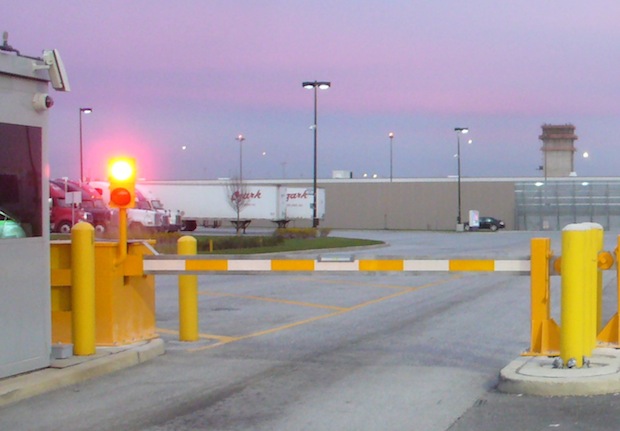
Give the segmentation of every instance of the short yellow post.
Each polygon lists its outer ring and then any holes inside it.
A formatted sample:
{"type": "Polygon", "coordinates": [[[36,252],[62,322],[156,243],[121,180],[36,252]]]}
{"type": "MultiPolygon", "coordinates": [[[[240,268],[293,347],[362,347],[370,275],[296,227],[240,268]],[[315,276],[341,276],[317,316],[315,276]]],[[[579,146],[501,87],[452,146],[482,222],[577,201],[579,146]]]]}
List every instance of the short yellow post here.
{"type": "MultiPolygon", "coordinates": [[[[198,284],[197,275],[179,275],[179,285],[178,289],[179,301],[179,337],[180,341],[197,341],[199,337],[198,298],[198,284]]],[[[177,242],[177,251],[179,255],[197,255],[197,242],[195,238],[191,236],[182,236],[177,242]]]]}
{"type": "Polygon", "coordinates": [[[74,354],[78,356],[88,356],[96,353],[95,340],[96,335],[95,304],[95,260],[94,229],[91,224],[84,222],[79,222],[71,229],[71,280],[72,286],[71,290],[72,312],[72,335],[74,347],[74,354]]]}
{"type": "Polygon", "coordinates": [[[586,331],[586,314],[587,300],[585,295],[587,279],[586,275],[588,255],[589,229],[585,224],[570,224],[565,227],[562,232],[561,289],[561,316],[560,339],[560,356],[565,366],[581,368],[583,365],[583,359],[591,350],[587,344],[585,335],[586,331]]]}

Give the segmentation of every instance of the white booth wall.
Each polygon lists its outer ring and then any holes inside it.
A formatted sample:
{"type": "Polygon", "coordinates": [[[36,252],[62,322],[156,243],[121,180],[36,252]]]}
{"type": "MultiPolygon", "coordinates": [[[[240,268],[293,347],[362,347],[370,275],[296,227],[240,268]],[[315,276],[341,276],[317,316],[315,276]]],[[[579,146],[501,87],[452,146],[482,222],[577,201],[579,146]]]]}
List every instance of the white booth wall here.
{"type": "Polygon", "coordinates": [[[0,378],[49,366],[51,351],[50,266],[47,148],[46,144],[47,110],[36,111],[32,105],[35,94],[47,94],[49,85],[48,81],[40,71],[34,71],[33,65],[34,59],[0,51],[0,209],[5,208],[5,213],[12,213],[21,224],[25,234],[23,238],[0,238],[0,378]]]}

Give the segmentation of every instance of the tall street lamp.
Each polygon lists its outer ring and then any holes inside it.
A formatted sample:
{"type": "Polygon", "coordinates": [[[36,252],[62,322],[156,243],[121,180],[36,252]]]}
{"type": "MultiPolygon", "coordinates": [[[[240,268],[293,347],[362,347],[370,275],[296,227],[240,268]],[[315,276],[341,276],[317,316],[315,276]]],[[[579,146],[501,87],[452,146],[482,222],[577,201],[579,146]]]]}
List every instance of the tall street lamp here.
{"type": "Polygon", "coordinates": [[[245,139],[245,137],[241,134],[239,134],[235,139],[239,141],[239,148],[240,152],[239,161],[239,180],[240,184],[241,184],[243,180],[242,165],[242,143],[245,139]]]}
{"type": "Polygon", "coordinates": [[[313,181],[313,227],[318,227],[319,223],[317,215],[317,131],[318,127],[317,118],[317,89],[325,90],[331,87],[331,82],[323,81],[307,81],[302,83],[302,86],[307,89],[314,89],[314,123],[312,127],[314,131],[314,158],[313,181]]]}
{"type": "Polygon", "coordinates": [[[83,166],[83,143],[82,122],[82,114],[90,114],[93,110],[90,108],[79,108],[79,122],[80,156],[80,183],[84,183],[83,166]]]}
{"type": "Polygon", "coordinates": [[[393,140],[394,136],[394,134],[393,132],[389,132],[388,136],[390,140],[390,182],[392,182],[393,178],[393,172],[392,168],[393,164],[393,159],[392,154],[393,156],[392,147],[393,140]]]}
{"type": "Polygon", "coordinates": [[[461,219],[461,168],[460,145],[460,135],[469,133],[469,129],[465,127],[457,127],[453,129],[457,135],[457,165],[458,187],[458,202],[457,225],[457,230],[462,226],[461,219]]]}

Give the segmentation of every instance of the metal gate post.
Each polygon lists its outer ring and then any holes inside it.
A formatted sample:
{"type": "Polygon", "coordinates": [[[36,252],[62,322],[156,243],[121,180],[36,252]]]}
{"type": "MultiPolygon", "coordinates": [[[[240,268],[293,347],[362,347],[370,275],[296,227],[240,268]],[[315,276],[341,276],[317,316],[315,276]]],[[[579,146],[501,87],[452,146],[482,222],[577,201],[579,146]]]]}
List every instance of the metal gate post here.
{"type": "Polygon", "coordinates": [[[530,275],[531,293],[531,342],[529,350],[524,355],[552,355],[559,353],[559,336],[560,332],[558,324],[551,318],[550,265],[550,261],[553,254],[550,247],[551,242],[549,238],[533,238],[531,241],[530,275]]]}
{"type": "MultiPolygon", "coordinates": [[[[620,320],[619,316],[620,308],[620,265],[616,264],[617,292],[617,311],[607,323],[598,336],[598,341],[604,343],[608,343],[616,346],[620,346],[620,320]]],[[[617,246],[615,250],[616,261],[620,253],[620,234],[617,238],[617,246]]]]}

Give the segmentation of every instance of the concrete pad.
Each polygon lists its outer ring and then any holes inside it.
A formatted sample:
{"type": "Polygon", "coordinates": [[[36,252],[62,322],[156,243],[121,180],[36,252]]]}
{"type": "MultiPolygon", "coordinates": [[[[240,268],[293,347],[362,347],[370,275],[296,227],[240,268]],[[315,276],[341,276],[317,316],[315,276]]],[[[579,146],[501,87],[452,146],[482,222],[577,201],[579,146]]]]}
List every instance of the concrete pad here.
{"type": "Polygon", "coordinates": [[[25,399],[125,368],[147,361],[165,353],[165,346],[163,340],[158,338],[141,342],[130,345],[114,347],[101,347],[96,349],[96,354],[89,356],[74,356],[64,359],[53,360],[50,367],[40,370],[5,378],[0,380],[0,407],[25,399]]]}
{"type": "Polygon", "coordinates": [[[589,366],[585,365],[581,368],[553,368],[554,357],[539,356],[531,357],[519,357],[501,370],[498,390],[507,393],[546,396],[581,396],[620,393],[620,351],[612,348],[599,348],[594,350],[589,366]]]}

